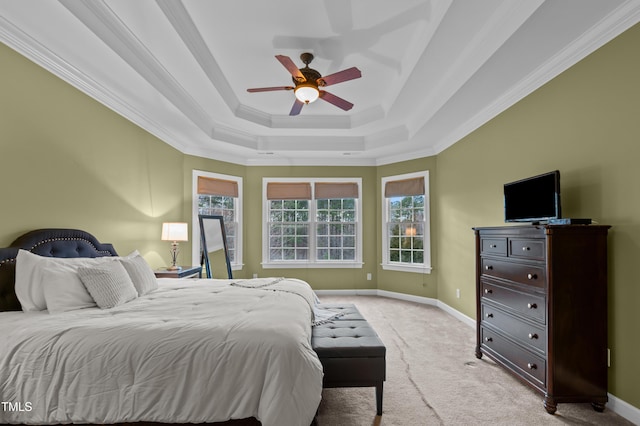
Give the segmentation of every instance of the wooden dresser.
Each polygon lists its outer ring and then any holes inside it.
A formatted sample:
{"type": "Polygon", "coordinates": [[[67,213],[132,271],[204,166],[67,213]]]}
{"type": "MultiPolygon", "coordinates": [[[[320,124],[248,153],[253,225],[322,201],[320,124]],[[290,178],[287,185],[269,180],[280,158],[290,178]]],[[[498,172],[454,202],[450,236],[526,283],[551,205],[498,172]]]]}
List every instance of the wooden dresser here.
{"type": "Polygon", "coordinates": [[[481,358],[483,353],[544,395],[544,407],[551,414],[555,413],[558,402],[590,402],[596,411],[602,411],[607,401],[607,233],[610,226],[582,225],[528,225],[484,228],[474,228],[476,240],[477,334],[476,357],[481,358]]]}

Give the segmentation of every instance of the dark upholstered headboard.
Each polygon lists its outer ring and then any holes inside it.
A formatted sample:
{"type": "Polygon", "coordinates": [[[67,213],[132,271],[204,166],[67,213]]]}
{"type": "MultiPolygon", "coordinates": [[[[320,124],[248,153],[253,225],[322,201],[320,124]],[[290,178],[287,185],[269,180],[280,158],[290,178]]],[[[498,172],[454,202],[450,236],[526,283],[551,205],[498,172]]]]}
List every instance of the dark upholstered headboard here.
{"type": "Polygon", "coordinates": [[[15,281],[15,267],[16,257],[19,249],[23,249],[42,256],[67,258],[78,257],[89,257],[118,256],[112,244],[101,243],[92,235],[82,230],[70,229],[39,229],[27,233],[17,238],[8,248],[0,248],[0,311],[8,311],[21,310],[21,306],[16,296],[14,287],[15,281]]]}

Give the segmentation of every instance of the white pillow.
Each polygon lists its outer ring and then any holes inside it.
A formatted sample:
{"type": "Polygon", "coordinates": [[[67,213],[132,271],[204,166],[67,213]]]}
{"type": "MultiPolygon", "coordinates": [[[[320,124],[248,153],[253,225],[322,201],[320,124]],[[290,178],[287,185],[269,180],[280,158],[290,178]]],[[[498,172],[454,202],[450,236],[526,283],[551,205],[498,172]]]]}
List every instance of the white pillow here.
{"type": "Polygon", "coordinates": [[[78,270],[81,266],[70,265],[61,263],[49,262],[46,272],[46,277],[43,282],[44,295],[46,302],[46,307],[50,314],[54,314],[91,307],[95,307],[96,303],[83,284],[78,274],[78,270]]]}
{"type": "Polygon", "coordinates": [[[93,299],[101,309],[108,309],[120,305],[138,297],[138,293],[124,266],[119,262],[111,262],[91,267],[82,267],[78,268],[78,274],[82,282],[93,299]]]}
{"type": "MultiPolygon", "coordinates": [[[[19,301],[20,301],[23,311],[38,311],[47,309],[47,302],[45,296],[45,288],[47,287],[50,271],[57,270],[58,265],[65,265],[71,268],[71,270],[63,269],[54,277],[56,280],[55,286],[58,287],[65,281],[57,275],[68,273],[76,274],[77,268],[84,266],[92,266],[109,261],[113,261],[117,257],[79,258],[59,258],[39,256],[26,250],[20,249],[16,258],[16,268],[15,291],[19,301]]],[[[56,298],[55,292],[50,291],[50,297],[56,298]]],[[[72,277],[70,282],[74,282],[72,277]]],[[[86,294],[86,289],[82,287],[86,294]]]]}
{"type": "Polygon", "coordinates": [[[158,282],[152,269],[137,250],[127,256],[119,259],[126,270],[137,291],[139,296],[144,295],[158,288],[158,282]]]}
{"type": "Polygon", "coordinates": [[[15,292],[17,297],[21,304],[23,311],[38,311],[46,309],[46,304],[42,284],[42,274],[45,270],[37,268],[37,264],[42,257],[25,250],[19,249],[16,259],[15,292]]]}

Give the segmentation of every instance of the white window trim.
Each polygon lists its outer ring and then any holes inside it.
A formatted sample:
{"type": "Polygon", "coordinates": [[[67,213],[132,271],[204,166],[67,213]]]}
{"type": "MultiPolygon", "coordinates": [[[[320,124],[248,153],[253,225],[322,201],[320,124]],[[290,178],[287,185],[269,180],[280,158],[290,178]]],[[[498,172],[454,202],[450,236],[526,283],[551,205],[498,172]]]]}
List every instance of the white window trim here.
{"type": "Polygon", "coordinates": [[[237,183],[238,187],[238,195],[236,205],[236,216],[238,224],[236,239],[236,247],[235,260],[231,265],[232,270],[240,270],[244,267],[243,260],[243,249],[242,244],[243,240],[242,236],[243,230],[243,209],[242,207],[243,181],[242,177],[235,176],[197,170],[193,170],[192,175],[192,224],[191,228],[192,248],[192,265],[200,265],[200,232],[198,216],[198,195],[197,191],[198,185],[198,176],[233,181],[237,183]]]}
{"type": "MultiPolygon", "coordinates": [[[[316,268],[320,269],[325,268],[363,268],[362,255],[363,248],[362,237],[362,178],[301,178],[263,178],[263,191],[262,196],[263,204],[262,261],[261,266],[265,269],[303,269],[316,268]],[[316,260],[300,261],[269,261],[269,248],[268,244],[269,238],[268,231],[269,213],[269,200],[267,200],[267,184],[271,182],[307,182],[311,184],[312,194],[312,201],[315,201],[315,183],[332,182],[348,182],[358,184],[357,217],[356,260],[352,262],[344,261],[320,261],[316,260]]],[[[316,202],[310,202],[310,217],[316,217],[316,202]]],[[[310,251],[315,251],[315,230],[313,230],[314,238],[310,238],[310,251]]]]}
{"type": "Polygon", "coordinates": [[[421,171],[412,173],[383,177],[381,181],[382,219],[382,248],[381,246],[382,260],[381,266],[384,270],[430,274],[432,270],[431,259],[431,239],[430,226],[431,216],[430,212],[431,204],[429,194],[429,171],[421,171]],[[425,208],[424,241],[424,265],[416,265],[407,263],[389,262],[387,227],[389,212],[387,200],[385,196],[385,187],[387,182],[415,178],[423,177],[425,182],[425,208]]]}

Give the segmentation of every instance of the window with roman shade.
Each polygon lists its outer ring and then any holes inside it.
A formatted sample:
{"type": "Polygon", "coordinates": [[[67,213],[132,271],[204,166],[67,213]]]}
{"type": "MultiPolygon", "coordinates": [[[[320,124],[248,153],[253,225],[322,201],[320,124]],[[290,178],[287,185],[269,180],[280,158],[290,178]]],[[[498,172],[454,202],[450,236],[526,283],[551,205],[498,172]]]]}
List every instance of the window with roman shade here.
{"type": "Polygon", "coordinates": [[[264,178],[264,204],[263,267],[361,267],[361,240],[361,213],[359,208],[361,197],[360,192],[361,178],[330,179],[314,178],[274,179],[264,178]]]}
{"type": "Polygon", "coordinates": [[[194,170],[193,174],[194,200],[194,215],[192,227],[193,233],[193,254],[194,262],[200,251],[200,240],[198,214],[223,216],[227,241],[227,246],[231,263],[233,269],[240,269],[242,265],[242,225],[242,205],[241,201],[242,185],[242,178],[228,175],[194,170]]]}
{"type": "Polygon", "coordinates": [[[382,238],[383,259],[382,264],[383,269],[417,272],[429,272],[431,268],[430,259],[430,246],[428,192],[428,171],[382,178],[383,221],[382,238]]]}

